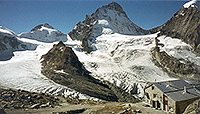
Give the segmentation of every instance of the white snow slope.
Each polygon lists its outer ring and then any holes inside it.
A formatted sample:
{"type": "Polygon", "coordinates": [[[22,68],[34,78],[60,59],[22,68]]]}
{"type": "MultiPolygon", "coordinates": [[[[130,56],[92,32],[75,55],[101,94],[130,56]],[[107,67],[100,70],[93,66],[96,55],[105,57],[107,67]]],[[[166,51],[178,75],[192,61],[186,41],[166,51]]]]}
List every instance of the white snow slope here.
{"type": "Polygon", "coordinates": [[[11,60],[5,61],[0,61],[0,86],[16,89],[20,89],[29,91],[46,93],[54,95],[63,95],[67,97],[74,97],[82,99],[88,99],[93,98],[86,95],[84,95],[71,89],[61,85],[55,83],[43,75],[41,73],[41,68],[40,59],[43,54],[47,53],[48,50],[53,47],[53,43],[45,43],[27,39],[22,38],[21,40],[26,42],[30,42],[38,45],[37,49],[35,50],[18,51],[13,53],[15,55],[11,60]]]}
{"type": "Polygon", "coordinates": [[[106,80],[122,88],[128,92],[132,92],[130,91],[136,86],[139,88],[138,93],[140,97],[143,96],[143,89],[146,83],[147,82],[164,81],[169,80],[173,80],[173,78],[170,78],[167,74],[161,70],[163,69],[156,67],[152,61],[151,49],[155,46],[154,41],[155,36],[156,38],[156,34],[148,35],[142,35],[138,36],[130,35],[123,35],[115,33],[116,34],[106,35],[102,35],[98,37],[97,37],[95,46],[98,49],[90,54],[85,54],[84,52],[76,51],[75,52],[78,56],[80,61],[83,62],[87,70],[89,70],[95,78],[97,78],[101,80],[106,80]]]}
{"type": "MultiPolygon", "coordinates": [[[[116,34],[103,35],[99,36],[96,40],[95,47],[97,47],[96,51],[91,52],[91,54],[87,54],[81,51],[81,42],[68,40],[68,41],[64,43],[68,46],[72,47],[81,62],[83,62],[86,69],[90,71],[95,78],[102,80],[106,80],[116,85],[129,92],[136,86],[138,87],[138,96],[141,97],[144,95],[143,89],[147,82],[174,80],[174,78],[170,78],[162,69],[154,65],[152,61],[151,49],[155,46],[154,41],[156,34],[135,36],[133,35],[123,35],[115,33],[116,34]]],[[[30,91],[42,92],[51,94],[60,95],[70,96],[80,98],[92,98],[61,85],[55,83],[47,78],[41,74],[41,67],[40,60],[41,56],[47,52],[53,45],[59,42],[50,43],[40,42],[28,39],[22,38],[22,41],[30,42],[38,45],[37,49],[33,51],[26,51],[14,52],[15,56],[11,60],[0,62],[0,71],[0,85],[6,87],[17,89],[22,89],[30,91]]],[[[170,47],[184,46],[188,46],[187,44],[183,44],[180,40],[162,37],[159,37],[159,39],[167,44],[164,48],[168,52],[176,57],[179,57],[186,53],[192,54],[190,56],[196,58],[195,62],[199,63],[199,59],[191,51],[186,48],[183,48],[184,52],[179,52],[178,48],[170,49],[170,47]],[[178,54],[172,54],[174,49],[178,54]]],[[[186,57],[183,59],[188,59],[191,57],[186,57]]]]}

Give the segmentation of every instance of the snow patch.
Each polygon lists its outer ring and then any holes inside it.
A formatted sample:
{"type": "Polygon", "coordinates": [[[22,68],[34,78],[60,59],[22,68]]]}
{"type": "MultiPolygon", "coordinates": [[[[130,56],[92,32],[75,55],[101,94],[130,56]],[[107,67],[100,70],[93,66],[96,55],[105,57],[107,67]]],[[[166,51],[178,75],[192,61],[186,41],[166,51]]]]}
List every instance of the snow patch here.
{"type": "Polygon", "coordinates": [[[183,5],[185,7],[183,8],[196,7],[199,11],[200,9],[200,1],[196,0],[192,0],[183,5]]]}
{"type": "Polygon", "coordinates": [[[42,31],[45,30],[49,32],[50,33],[54,31],[58,31],[57,30],[49,28],[42,26],[43,27],[39,29],[42,31]]]}
{"type": "Polygon", "coordinates": [[[98,24],[101,25],[109,25],[109,22],[106,20],[98,20],[98,24]]]}
{"type": "Polygon", "coordinates": [[[180,15],[184,16],[185,14],[183,10],[180,14],[180,15]]]}
{"type": "Polygon", "coordinates": [[[0,32],[11,34],[13,34],[9,31],[4,29],[0,29],[0,32]]]}
{"type": "Polygon", "coordinates": [[[54,70],[55,73],[60,73],[70,75],[67,73],[63,70],[54,70]]]}

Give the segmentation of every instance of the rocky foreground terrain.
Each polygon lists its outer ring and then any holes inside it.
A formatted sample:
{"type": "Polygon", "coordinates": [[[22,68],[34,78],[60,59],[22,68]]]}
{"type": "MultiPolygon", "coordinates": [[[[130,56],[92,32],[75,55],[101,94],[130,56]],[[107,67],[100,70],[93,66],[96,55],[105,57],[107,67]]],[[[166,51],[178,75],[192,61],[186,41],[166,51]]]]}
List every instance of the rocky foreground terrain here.
{"type": "MultiPolygon", "coordinates": [[[[150,106],[143,102],[134,103],[126,102],[117,102],[99,101],[84,99],[69,98],[65,98],[61,96],[51,96],[46,94],[36,93],[32,93],[22,90],[17,90],[0,88],[0,114],[51,114],[49,113],[56,114],[76,114],[80,113],[87,114],[114,114],[112,113],[119,114],[167,114],[169,113],[163,111],[152,108],[150,106]]],[[[200,109],[198,108],[198,104],[199,100],[196,101],[190,105],[188,107],[185,111],[184,114],[196,114],[200,109]]]]}
{"type": "Polygon", "coordinates": [[[152,114],[156,112],[157,114],[161,114],[165,113],[165,112],[158,110],[153,109],[141,102],[136,104],[132,103],[124,102],[117,102],[97,101],[85,99],[82,99],[68,98],[52,96],[46,94],[34,93],[26,92],[28,91],[18,90],[6,89],[0,88],[0,114],[51,114],[49,113],[56,114],[75,114],[82,113],[89,114],[87,113],[94,114],[104,113],[109,114],[113,113],[126,114],[149,113],[152,114]]]}
{"type": "Polygon", "coordinates": [[[9,113],[15,113],[15,111],[19,110],[18,114],[20,112],[31,110],[36,110],[48,108],[52,108],[56,107],[61,106],[62,103],[67,103],[73,105],[82,104],[80,105],[89,104],[94,104],[105,103],[102,101],[97,101],[85,99],[67,98],[65,98],[61,96],[52,96],[47,94],[41,93],[30,92],[22,90],[16,90],[10,89],[0,88],[0,114],[9,113]]]}
{"type": "Polygon", "coordinates": [[[0,105],[1,113],[5,112],[6,110],[23,109],[35,109],[49,107],[55,107],[60,101],[61,100],[57,97],[52,96],[44,94],[35,93],[31,93],[23,90],[19,90],[5,89],[1,88],[0,91],[0,105]]]}

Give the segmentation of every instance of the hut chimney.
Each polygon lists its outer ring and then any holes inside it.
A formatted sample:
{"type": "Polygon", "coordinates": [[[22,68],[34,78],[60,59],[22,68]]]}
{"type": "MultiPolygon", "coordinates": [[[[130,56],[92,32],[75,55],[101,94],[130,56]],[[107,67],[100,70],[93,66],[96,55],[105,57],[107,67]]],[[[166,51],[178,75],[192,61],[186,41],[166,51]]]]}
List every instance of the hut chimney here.
{"type": "Polygon", "coordinates": [[[187,88],[185,84],[184,87],[184,92],[187,93],[187,88]]]}

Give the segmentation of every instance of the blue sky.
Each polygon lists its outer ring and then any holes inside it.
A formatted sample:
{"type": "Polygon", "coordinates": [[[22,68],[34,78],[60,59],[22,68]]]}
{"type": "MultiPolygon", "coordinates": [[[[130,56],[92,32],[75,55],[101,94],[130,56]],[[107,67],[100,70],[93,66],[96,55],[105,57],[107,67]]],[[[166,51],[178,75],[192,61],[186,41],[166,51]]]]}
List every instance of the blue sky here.
{"type": "MultiPolygon", "coordinates": [[[[0,0],[0,25],[8,28],[12,30],[17,33],[25,32],[29,32],[34,26],[44,23],[48,23],[56,29],[66,33],[70,32],[73,28],[79,21],[83,21],[85,19],[85,15],[89,15],[96,11],[96,9],[111,2],[111,0],[0,0]]],[[[149,29],[163,24],[169,19],[181,8],[183,4],[188,1],[176,0],[177,1],[169,0],[164,1],[160,0],[112,0],[120,4],[124,10],[127,14],[130,20],[131,20],[136,24],[144,29],[149,29]]]]}

